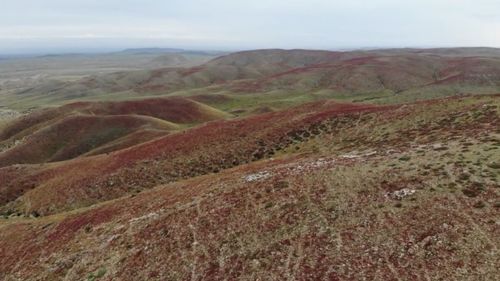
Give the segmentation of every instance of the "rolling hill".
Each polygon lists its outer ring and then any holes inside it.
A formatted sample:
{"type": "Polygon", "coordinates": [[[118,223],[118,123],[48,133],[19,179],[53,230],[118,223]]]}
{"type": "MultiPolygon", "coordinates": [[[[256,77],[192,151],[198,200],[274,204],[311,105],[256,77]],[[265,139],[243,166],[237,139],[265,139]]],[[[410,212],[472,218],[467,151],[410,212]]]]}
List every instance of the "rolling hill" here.
{"type": "Polygon", "coordinates": [[[498,95],[440,99],[401,105],[380,106],[326,102],[309,104],[287,110],[233,120],[219,121],[106,155],[76,159],[47,165],[17,165],[0,169],[2,198],[10,218],[0,225],[0,238],[4,241],[0,255],[0,277],[16,276],[23,278],[78,280],[87,276],[99,276],[104,279],[186,279],[205,280],[267,278],[277,279],[356,280],[408,279],[417,280],[435,279],[460,280],[465,276],[475,279],[494,279],[498,274],[498,230],[496,223],[498,208],[498,174],[500,101],[498,95]],[[33,218],[17,218],[15,212],[30,212],[33,218]]]}
{"type": "MultiPolygon", "coordinates": [[[[171,67],[88,75],[69,81],[48,81],[21,90],[0,93],[4,123],[0,125],[0,280],[496,280],[499,275],[500,141],[500,51],[490,48],[456,48],[452,49],[400,49],[347,51],[281,50],[257,50],[227,54],[192,67],[171,67]]],[[[127,50],[121,55],[168,54],[179,50],[127,50]]],[[[172,61],[183,60],[170,55],[172,61]]]]}
{"type": "Polygon", "coordinates": [[[499,91],[500,83],[500,57],[497,49],[473,48],[459,48],[455,49],[398,49],[337,52],[329,51],[294,50],[261,50],[238,52],[222,56],[200,65],[189,68],[175,67],[135,71],[126,71],[109,74],[87,76],[75,81],[58,82],[50,81],[45,84],[18,92],[14,92],[9,95],[15,102],[5,102],[12,107],[21,109],[42,103],[59,104],[79,100],[112,100],[164,95],[179,95],[218,94],[223,93],[235,99],[244,99],[246,94],[258,95],[262,98],[267,98],[277,91],[286,91],[286,97],[271,99],[267,106],[296,99],[311,101],[330,98],[345,99],[351,101],[368,99],[373,102],[382,103],[407,102],[421,99],[473,93],[495,93],[499,91]]]}
{"type": "Polygon", "coordinates": [[[160,120],[143,116],[128,116],[124,115],[102,116],[77,115],[66,117],[59,121],[47,125],[31,134],[20,144],[16,145],[0,154],[0,166],[6,166],[14,164],[37,163],[51,162],[65,160],[73,158],[93,150],[103,145],[139,131],[162,131],[166,132],[177,129],[177,125],[166,122],[161,122],[160,120]]]}
{"type": "MultiPolygon", "coordinates": [[[[98,76],[123,71],[138,71],[169,67],[192,67],[206,62],[224,53],[218,52],[203,52],[175,49],[135,49],[118,52],[93,54],[52,54],[39,56],[35,55],[30,56],[8,57],[0,61],[0,105],[8,105],[13,109],[24,110],[42,105],[51,105],[56,104],[48,99],[43,99],[46,94],[65,84],[75,82],[92,75],[98,76]]],[[[66,103],[79,97],[73,93],[67,93],[66,103]]]]}
{"type": "Polygon", "coordinates": [[[185,98],[156,98],[137,101],[111,102],[85,102],[73,103],[57,108],[51,108],[31,113],[12,122],[0,132],[0,145],[4,147],[0,154],[0,166],[30,163],[43,163],[70,159],[85,154],[93,154],[107,152],[131,146],[180,129],[209,121],[225,118],[229,115],[211,107],[185,98]]]}

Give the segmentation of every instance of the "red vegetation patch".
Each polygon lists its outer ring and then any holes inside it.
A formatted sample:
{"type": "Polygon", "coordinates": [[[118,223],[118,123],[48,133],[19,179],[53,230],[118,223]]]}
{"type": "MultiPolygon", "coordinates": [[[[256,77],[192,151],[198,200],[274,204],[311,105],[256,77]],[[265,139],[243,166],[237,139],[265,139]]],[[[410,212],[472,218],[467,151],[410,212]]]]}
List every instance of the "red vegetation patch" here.
{"type": "MultiPolygon", "coordinates": [[[[36,188],[20,198],[18,209],[28,211],[35,210],[41,214],[46,214],[83,206],[122,196],[126,193],[156,186],[162,184],[206,174],[219,172],[225,169],[258,160],[272,157],[278,152],[296,148],[297,144],[324,132],[332,135],[353,125],[375,118],[380,118],[381,122],[391,122],[411,117],[412,112],[419,112],[433,104],[453,101],[445,99],[428,101],[400,106],[377,106],[362,104],[342,104],[326,101],[308,104],[282,111],[253,116],[242,119],[211,122],[201,126],[166,136],[134,147],[109,154],[63,162],[46,167],[37,168],[37,172],[25,178],[36,183],[36,188]],[[25,200],[29,203],[29,208],[21,203],[25,200]]],[[[427,135],[436,129],[423,125],[417,129],[402,130],[398,137],[379,139],[366,138],[346,139],[342,144],[345,149],[354,149],[368,144],[380,147],[402,148],[409,142],[422,135],[427,135]]],[[[452,136],[456,130],[474,135],[485,128],[472,122],[461,125],[456,124],[452,131],[440,130],[441,137],[452,136]]],[[[450,122],[466,113],[460,112],[448,112],[444,118],[435,121],[434,127],[449,128],[450,122]]],[[[488,114],[481,115],[481,123],[488,127],[495,123],[494,113],[490,110],[488,114]]],[[[10,180],[3,185],[23,185],[22,189],[29,189],[18,178],[10,180]]],[[[460,109],[465,111],[472,110],[471,105],[460,109]]]]}
{"type": "Polygon", "coordinates": [[[203,70],[205,68],[202,66],[198,67],[194,67],[184,70],[180,71],[181,76],[184,77],[194,74],[203,70]]]}
{"type": "Polygon", "coordinates": [[[279,112],[264,114],[238,120],[212,122],[202,126],[163,137],[159,139],[110,154],[73,160],[52,167],[42,168],[35,177],[46,179],[36,180],[38,188],[26,195],[32,203],[30,208],[44,214],[48,212],[47,206],[66,209],[75,202],[93,202],[110,199],[122,195],[126,191],[150,187],[182,178],[219,171],[226,168],[268,157],[291,144],[297,139],[307,138],[321,130],[315,129],[308,133],[304,129],[339,115],[386,110],[390,108],[358,104],[341,104],[330,102],[318,102],[279,112]]]}
{"type": "Polygon", "coordinates": [[[435,84],[464,84],[496,86],[500,85],[500,67],[497,61],[492,59],[477,57],[467,57],[463,58],[455,58],[447,60],[444,68],[441,69],[438,74],[439,77],[435,84]]]}
{"type": "MultiPolygon", "coordinates": [[[[223,114],[214,109],[188,99],[175,97],[177,98],[159,98],[147,99],[136,101],[110,102],[82,103],[77,111],[88,113],[102,115],[118,115],[135,114],[155,117],[161,119],[175,123],[197,123],[204,122],[221,118],[223,114]]],[[[74,110],[77,109],[73,104],[67,105],[74,110]]]]}
{"type": "Polygon", "coordinates": [[[125,148],[167,133],[178,128],[175,123],[192,125],[218,119],[225,118],[226,114],[202,103],[183,98],[155,98],[136,101],[110,102],[79,102],[70,104],[57,108],[41,110],[28,115],[15,121],[1,133],[0,140],[5,142],[6,146],[13,148],[0,153],[0,167],[15,164],[52,162],[70,159],[92,151],[110,152],[119,149],[125,148]],[[110,143],[120,139],[119,143],[111,144],[110,143]],[[99,149],[103,145],[107,148],[99,149]],[[163,123],[160,119],[167,121],[163,123]],[[126,138],[130,133],[130,138],[126,138]]]}
{"type": "Polygon", "coordinates": [[[127,135],[142,128],[146,127],[160,129],[168,129],[153,120],[136,116],[117,115],[109,116],[74,115],[63,119],[55,123],[37,131],[26,138],[26,140],[21,144],[0,154],[0,167],[13,164],[38,163],[58,161],[70,159],[78,156],[107,143],[127,135]]]}
{"type": "Polygon", "coordinates": [[[79,102],[73,103],[56,108],[52,108],[36,111],[26,116],[21,117],[12,123],[0,133],[0,141],[8,139],[25,131],[29,134],[47,125],[46,123],[56,122],[67,116],[78,114],[101,115],[142,115],[149,116],[175,123],[200,123],[225,117],[223,113],[203,104],[184,98],[176,97],[174,98],[156,98],[133,101],[111,102],[79,102]]]}
{"type": "Polygon", "coordinates": [[[36,181],[30,177],[32,170],[30,167],[23,166],[19,165],[1,168],[0,169],[0,183],[3,183],[0,189],[0,205],[5,204],[21,196],[26,192],[36,187],[36,181]]]}
{"type": "Polygon", "coordinates": [[[61,117],[66,115],[68,113],[64,110],[61,110],[61,108],[54,109],[47,109],[36,111],[28,115],[17,119],[12,122],[5,128],[0,132],[0,141],[6,140],[16,135],[24,132],[23,135],[27,135],[33,131],[35,127],[39,126],[44,123],[61,117]]]}
{"type": "Polygon", "coordinates": [[[105,207],[97,208],[89,212],[68,217],[63,220],[52,230],[46,236],[48,241],[52,241],[56,244],[72,239],[78,231],[86,228],[86,231],[91,231],[93,227],[95,227],[101,224],[112,220],[118,212],[118,209],[111,206],[107,206],[105,207]]]}
{"type": "Polygon", "coordinates": [[[288,67],[281,71],[258,78],[234,82],[231,86],[234,91],[251,92],[275,89],[306,90],[333,89],[339,91],[355,93],[366,92],[375,92],[387,89],[396,92],[400,92],[410,88],[424,86],[434,82],[432,69],[433,61],[429,58],[420,58],[412,56],[377,56],[365,54],[357,57],[347,56],[341,59],[327,60],[298,67],[288,67]]]}
{"type": "MultiPolygon", "coordinates": [[[[305,163],[316,163],[320,160],[312,156],[300,155],[293,158],[262,161],[237,167],[215,175],[209,175],[167,185],[135,196],[112,201],[101,207],[70,215],[63,219],[54,219],[53,225],[43,226],[43,219],[23,224],[12,224],[0,228],[0,239],[5,242],[0,247],[0,277],[18,276],[27,280],[49,276],[59,279],[81,280],[96,268],[107,268],[105,278],[116,280],[186,280],[260,279],[339,280],[359,280],[394,279],[417,280],[426,278],[452,280],[462,277],[456,266],[465,270],[472,279],[497,276],[498,271],[494,264],[488,263],[495,251],[497,229],[486,224],[485,220],[495,218],[495,209],[487,209],[477,212],[448,194],[424,192],[414,201],[406,202],[403,208],[380,207],[374,198],[380,197],[379,180],[386,179],[390,182],[405,181],[403,174],[372,175],[366,174],[345,186],[330,182],[338,176],[335,167],[343,167],[344,163],[335,161],[332,166],[323,166],[290,174],[290,166],[303,167],[305,163]],[[245,180],[245,176],[262,170],[271,173],[268,178],[250,182],[245,180]],[[280,175],[286,175],[287,185],[277,185],[284,180],[280,175]]],[[[368,159],[365,167],[377,164],[368,159]]]]}
{"type": "MultiPolygon", "coordinates": [[[[425,278],[452,280],[463,277],[457,266],[473,279],[494,279],[498,272],[494,264],[488,263],[495,251],[497,229],[494,225],[496,211],[492,206],[475,211],[465,196],[422,189],[410,200],[404,200],[402,206],[395,208],[380,199],[386,191],[398,189],[400,185],[433,184],[436,178],[415,180],[412,172],[395,169],[382,173],[365,173],[366,169],[378,166],[377,161],[387,161],[392,156],[380,154],[371,157],[347,158],[341,156],[326,158],[302,154],[243,165],[215,174],[198,177],[158,187],[153,190],[107,203],[103,206],[80,213],[62,214],[65,218],[52,218],[52,224],[45,224],[43,218],[22,224],[11,224],[0,228],[0,240],[5,241],[0,248],[0,277],[18,276],[24,279],[47,278],[79,280],[99,268],[106,268],[105,278],[116,280],[142,279],[165,280],[200,280],[288,278],[330,280],[420,279],[425,278]],[[264,172],[267,176],[251,181],[249,176],[264,172]]],[[[401,112],[417,110],[414,105],[381,112],[376,118],[402,118],[401,112]]],[[[344,104],[340,109],[349,110],[344,104]]]]}

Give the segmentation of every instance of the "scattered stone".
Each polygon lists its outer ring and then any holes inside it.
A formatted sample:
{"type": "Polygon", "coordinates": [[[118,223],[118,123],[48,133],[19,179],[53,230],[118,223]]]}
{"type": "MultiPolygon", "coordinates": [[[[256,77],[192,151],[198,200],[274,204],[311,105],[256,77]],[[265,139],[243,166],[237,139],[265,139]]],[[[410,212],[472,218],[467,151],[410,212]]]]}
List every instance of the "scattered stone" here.
{"type": "Polygon", "coordinates": [[[396,200],[401,200],[406,197],[413,195],[416,191],[417,190],[406,188],[402,188],[404,189],[399,190],[386,194],[386,196],[396,200]]]}
{"type": "Polygon", "coordinates": [[[340,156],[340,158],[350,159],[354,159],[359,158],[371,156],[377,154],[377,151],[368,151],[364,153],[358,153],[357,151],[353,151],[353,152],[346,154],[340,156]]]}
{"type": "Polygon", "coordinates": [[[438,144],[433,144],[432,147],[433,150],[438,151],[448,150],[448,147],[447,147],[440,143],[436,143],[438,144]]]}
{"type": "Polygon", "coordinates": [[[130,219],[129,222],[131,223],[135,223],[140,221],[154,219],[158,218],[160,214],[158,214],[164,210],[162,209],[160,209],[160,212],[152,212],[142,216],[130,219]]]}
{"type": "Polygon", "coordinates": [[[243,177],[246,182],[253,182],[263,180],[270,177],[271,175],[271,173],[266,171],[264,171],[257,173],[248,175],[243,177]]]}

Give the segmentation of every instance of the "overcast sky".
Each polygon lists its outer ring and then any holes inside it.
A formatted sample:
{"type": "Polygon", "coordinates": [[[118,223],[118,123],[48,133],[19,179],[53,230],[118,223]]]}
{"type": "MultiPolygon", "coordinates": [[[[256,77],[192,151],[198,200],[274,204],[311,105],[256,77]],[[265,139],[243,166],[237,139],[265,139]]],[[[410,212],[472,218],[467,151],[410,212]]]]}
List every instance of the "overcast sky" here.
{"type": "Polygon", "coordinates": [[[262,48],[305,48],[328,49],[374,47],[484,46],[500,47],[500,0],[423,0],[413,1],[391,0],[224,0],[0,0],[0,53],[10,53],[95,50],[106,50],[137,47],[177,47],[195,49],[223,49],[228,50],[262,48]]]}

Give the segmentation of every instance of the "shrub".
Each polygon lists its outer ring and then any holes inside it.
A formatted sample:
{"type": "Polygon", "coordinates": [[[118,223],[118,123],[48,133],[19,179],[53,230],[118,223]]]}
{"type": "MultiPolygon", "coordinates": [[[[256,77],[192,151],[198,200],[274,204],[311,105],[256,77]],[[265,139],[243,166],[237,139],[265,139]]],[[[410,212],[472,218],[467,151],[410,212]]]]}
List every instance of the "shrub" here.
{"type": "Polygon", "coordinates": [[[408,161],[412,158],[409,156],[403,156],[398,159],[401,161],[408,161]]]}
{"type": "Polygon", "coordinates": [[[476,202],[473,206],[475,208],[483,208],[487,205],[482,201],[480,201],[476,202]]]}
{"type": "Polygon", "coordinates": [[[279,181],[274,184],[274,189],[279,190],[289,187],[289,183],[286,181],[279,181]]]}
{"type": "Polygon", "coordinates": [[[468,197],[477,197],[484,189],[483,185],[480,183],[474,182],[466,188],[462,190],[463,194],[467,196],[468,197]]]}
{"type": "Polygon", "coordinates": [[[469,179],[470,177],[470,175],[466,173],[461,173],[458,177],[459,180],[464,181],[469,179]]]}
{"type": "Polygon", "coordinates": [[[98,279],[102,277],[106,274],[106,269],[103,267],[102,267],[95,272],[89,274],[87,278],[88,281],[93,281],[98,279]]]}

